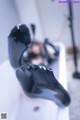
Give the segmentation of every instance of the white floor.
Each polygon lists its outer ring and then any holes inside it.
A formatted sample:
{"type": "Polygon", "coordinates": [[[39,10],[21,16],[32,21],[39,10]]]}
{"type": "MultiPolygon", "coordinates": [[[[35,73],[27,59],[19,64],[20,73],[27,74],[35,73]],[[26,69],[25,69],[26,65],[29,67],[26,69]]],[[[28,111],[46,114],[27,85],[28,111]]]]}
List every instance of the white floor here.
{"type": "MultiPolygon", "coordinates": [[[[67,61],[66,59],[67,63],[67,76],[68,84],[68,88],[71,98],[71,102],[70,106],[69,111],[70,120],[80,120],[80,79],[74,79],[72,76],[72,75],[74,71],[74,66],[73,57],[71,56],[67,56],[67,61]]],[[[78,57],[78,69],[80,72],[80,57],[78,57]]]]}

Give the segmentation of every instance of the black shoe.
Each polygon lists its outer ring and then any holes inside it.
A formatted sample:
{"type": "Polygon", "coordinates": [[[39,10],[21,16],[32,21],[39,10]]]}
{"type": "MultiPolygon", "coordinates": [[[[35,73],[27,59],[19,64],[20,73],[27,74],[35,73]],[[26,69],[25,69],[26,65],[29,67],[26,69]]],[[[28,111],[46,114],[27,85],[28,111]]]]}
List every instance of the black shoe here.
{"type": "Polygon", "coordinates": [[[54,75],[52,70],[51,69],[44,66],[36,65],[30,64],[32,65],[25,65],[21,67],[16,70],[16,75],[19,81],[20,82],[23,89],[26,95],[30,96],[28,97],[38,98],[42,98],[52,100],[54,102],[60,107],[68,106],[70,103],[70,97],[68,93],[63,87],[56,79],[54,75]]]}

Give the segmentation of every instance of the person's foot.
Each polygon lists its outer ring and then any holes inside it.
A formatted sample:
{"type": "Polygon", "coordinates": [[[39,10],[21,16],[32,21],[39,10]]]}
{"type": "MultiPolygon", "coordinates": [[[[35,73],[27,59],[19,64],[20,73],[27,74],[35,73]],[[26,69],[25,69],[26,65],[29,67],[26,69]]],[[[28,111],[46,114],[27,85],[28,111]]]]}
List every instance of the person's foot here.
{"type": "Polygon", "coordinates": [[[30,64],[32,65],[25,65],[21,67],[16,70],[16,75],[19,81],[20,82],[23,89],[26,95],[30,96],[31,97],[38,98],[36,97],[41,98],[43,98],[51,100],[57,104],[57,105],[61,107],[66,106],[68,106],[70,102],[70,97],[66,90],[62,87],[62,86],[56,79],[54,75],[52,70],[51,69],[44,66],[36,65],[30,64]]]}

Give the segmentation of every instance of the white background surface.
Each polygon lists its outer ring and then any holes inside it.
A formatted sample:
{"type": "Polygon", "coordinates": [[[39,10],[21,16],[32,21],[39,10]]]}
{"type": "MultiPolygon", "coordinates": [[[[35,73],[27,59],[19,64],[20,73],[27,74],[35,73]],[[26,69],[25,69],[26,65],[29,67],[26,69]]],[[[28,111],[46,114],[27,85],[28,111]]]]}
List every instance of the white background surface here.
{"type": "MultiPolygon", "coordinates": [[[[42,99],[32,99],[28,97],[22,97],[19,92],[20,86],[16,78],[15,73],[15,72],[10,65],[9,61],[8,60],[0,66],[0,113],[4,113],[3,112],[8,114],[8,120],[26,120],[24,119],[31,120],[64,120],[64,116],[65,118],[65,120],[69,120],[68,107],[66,108],[61,109],[57,107],[57,105],[53,102],[48,100],[42,99]],[[37,105],[40,109],[37,111],[36,112],[33,110],[37,105]]],[[[59,70],[59,81],[67,90],[66,70],[65,63],[65,52],[64,47],[65,46],[61,45],[60,63],[59,70]],[[64,75],[63,73],[64,70],[64,75]]]]}

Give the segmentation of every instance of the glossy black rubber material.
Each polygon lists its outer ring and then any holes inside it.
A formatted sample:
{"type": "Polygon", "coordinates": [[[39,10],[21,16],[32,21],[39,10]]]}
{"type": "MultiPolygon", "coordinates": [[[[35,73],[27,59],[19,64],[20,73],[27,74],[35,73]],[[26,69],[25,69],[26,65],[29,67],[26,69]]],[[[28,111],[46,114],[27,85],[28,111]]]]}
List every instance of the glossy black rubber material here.
{"type": "Polygon", "coordinates": [[[22,65],[24,63],[21,63],[21,59],[23,58],[21,58],[23,53],[27,48],[31,41],[30,35],[28,27],[24,24],[20,24],[20,25],[15,26],[11,31],[8,37],[8,44],[9,58],[11,65],[15,68],[16,68],[22,65]]]}
{"type": "Polygon", "coordinates": [[[41,98],[48,99],[54,102],[60,107],[64,107],[69,105],[70,103],[70,97],[68,93],[63,87],[56,79],[54,75],[52,70],[43,66],[37,65],[32,65],[34,64],[28,65],[27,64],[21,67],[16,70],[16,75],[26,95],[28,95],[30,97],[37,98],[41,98]]]}

